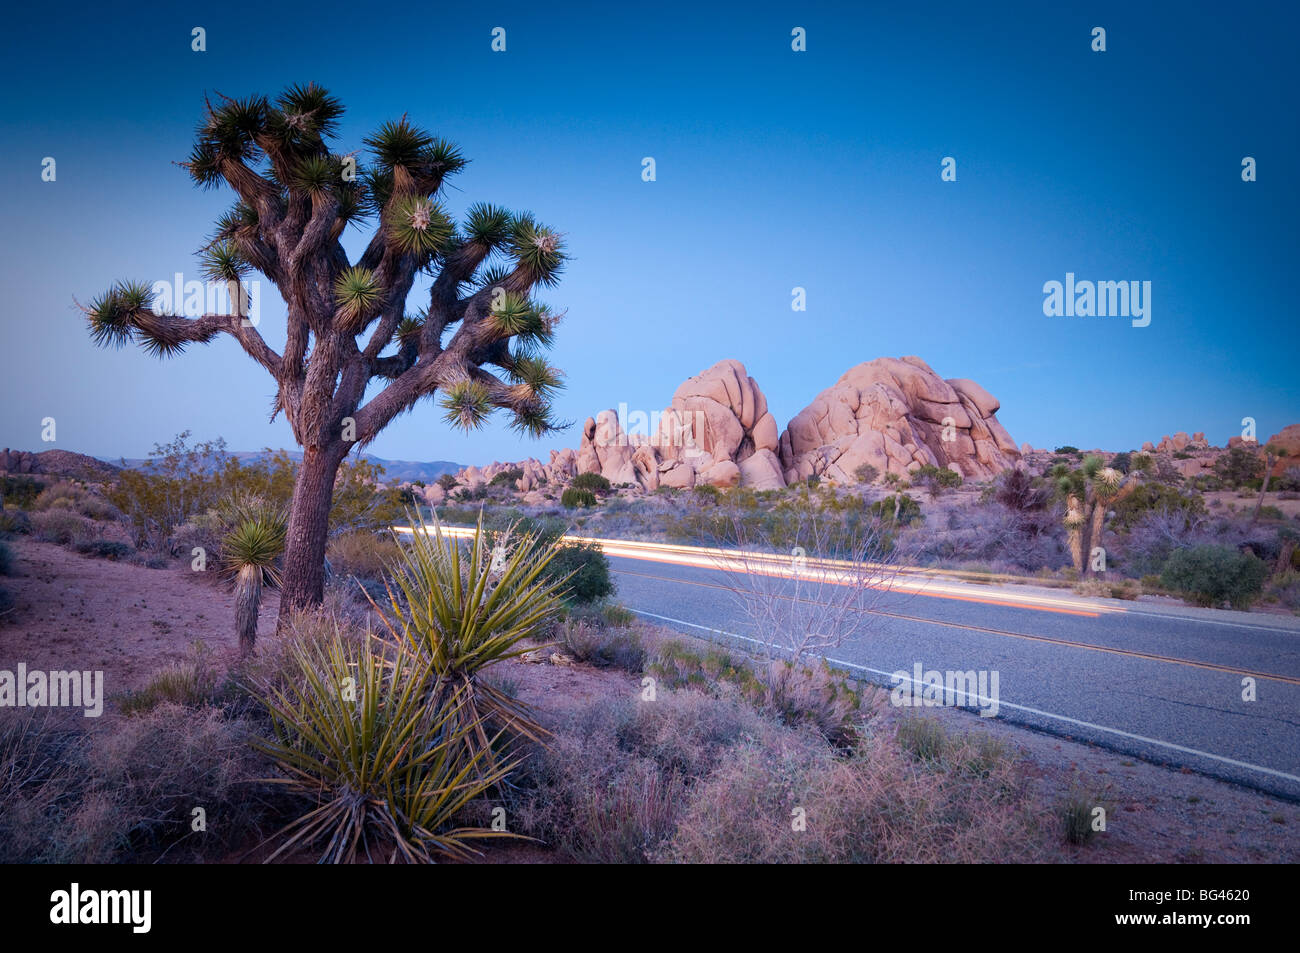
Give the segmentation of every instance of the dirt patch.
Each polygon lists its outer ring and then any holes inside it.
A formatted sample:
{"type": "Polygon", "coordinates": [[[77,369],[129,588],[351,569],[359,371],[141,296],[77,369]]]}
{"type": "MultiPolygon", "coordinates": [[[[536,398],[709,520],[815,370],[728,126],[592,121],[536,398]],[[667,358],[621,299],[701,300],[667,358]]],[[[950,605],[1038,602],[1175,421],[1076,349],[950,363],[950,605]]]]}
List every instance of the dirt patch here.
{"type": "MultiPolygon", "coordinates": [[[[204,643],[216,664],[231,665],[238,656],[232,593],[208,573],[206,578],[185,568],[151,569],[128,563],[86,557],[53,544],[21,539],[10,541],[15,555],[14,575],[2,581],[14,596],[14,610],[0,627],[0,668],[11,670],[21,661],[31,670],[103,670],[108,697],[143,686],[158,669],[188,656],[195,641],[204,643]]],[[[258,633],[262,637],[274,633],[279,594],[269,590],[264,595],[258,633]]]]}

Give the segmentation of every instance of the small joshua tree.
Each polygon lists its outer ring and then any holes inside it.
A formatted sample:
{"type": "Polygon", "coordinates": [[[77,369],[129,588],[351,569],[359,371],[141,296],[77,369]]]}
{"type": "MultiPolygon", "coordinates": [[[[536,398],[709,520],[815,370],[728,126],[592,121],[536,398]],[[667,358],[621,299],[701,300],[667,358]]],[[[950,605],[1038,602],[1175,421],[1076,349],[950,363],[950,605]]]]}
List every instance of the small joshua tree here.
{"type": "Polygon", "coordinates": [[[273,101],[263,96],[207,104],[186,169],[200,187],[229,186],[238,197],[200,253],[208,279],[228,285],[234,312],[185,317],[157,311],[149,285],[122,280],[84,309],[96,344],[120,346],[133,341],[161,358],[178,354],[188,345],[228,333],[275,380],[273,416],[283,412],[303,453],[289,514],[280,615],[322,601],[328,518],[336,473],[350,449],[370,443],[396,416],[439,393],[448,423],[468,429],[480,427],[495,408],[509,412],[513,427],[534,437],[553,430],[550,402],[561,375],[539,355],[550,344],[558,317],[531,297],[536,288],[555,285],[566,258],[560,236],[530,216],[487,204],[474,204],[457,227],[438,200],[446,179],[467,164],[456,147],[411,125],[406,118],[386,123],[365,141],[372,161],[364,168],[353,153],[339,154],[329,145],[344,109],[339,101],[315,84],[290,87],[273,101]],[[248,317],[245,278],[256,271],[274,285],[288,307],[284,352],[274,352],[248,317]],[[339,241],[346,226],[374,219],[373,236],[357,260],[351,262],[339,241]],[[408,314],[406,300],[421,272],[433,275],[427,308],[408,314]],[[385,385],[363,404],[372,380],[385,385]]]}
{"type": "Polygon", "coordinates": [[[1135,491],[1140,483],[1140,471],[1134,470],[1126,476],[1116,469],[1105,466],[1100,456],[1088,455],[1078,469],[1072,470],[1064,464],[1057,465],[1050,473],[1066,503],[1065,524],[1069,549],[1075,570],[1084,576],[1092,573],[1092,555],[1102,548],[1106,515],[1112,507],[1135,491]]]}

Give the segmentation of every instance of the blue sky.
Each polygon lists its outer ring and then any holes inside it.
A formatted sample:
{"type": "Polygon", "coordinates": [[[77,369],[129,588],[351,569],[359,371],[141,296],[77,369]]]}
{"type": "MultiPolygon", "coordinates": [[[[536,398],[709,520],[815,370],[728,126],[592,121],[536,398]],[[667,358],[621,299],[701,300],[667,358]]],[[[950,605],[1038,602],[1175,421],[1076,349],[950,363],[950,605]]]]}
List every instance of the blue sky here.
{"type": "MultiPolygon", "coordinates": [[[[384,12],[353,3],[286,7],[234,2],[217,7],[61,5],[59,18],[32,4],[8,11],[0,67],[0,164],[6,184],[0,446],[138,456],[184,429],[240,449],[293,445],[287,424],[267,424],[271,381],[227,337],[163,363],[134,350],[95,350],[72,299],[87,300],[121,277],[152,281],[198,270],[193,254],[231,193],[198,191],[173,163],[186,157],[205,92],[274,94],[290,82],[320,82],[348,104],[338,147],[351,150],[380,122],[403,115],[458,144],[472,161],[445,196],[453,213],[480,199],[531,211],[566,234],[572,263],[545,301],[567,312],[552,358],[568,374],[558,416],[578,422],[605,407],[659,410],[680,381],[727,356],[744,361],[782,425],[853,364],[880,356],[921,355],[943,376],[973,378],[1003,401],[999,417],[1018,442],[1125,449],[1179,430],[1203,430],[1221,444],[1251,415],[1263,437],[1300,418],[1295,295],[1300,134],[1293,4],[1253,4],[1237,12],[1216,4],[956,4],[902,11],[899,4],[492,4],[422,4],[384,12]],[[1043,316],[1043,283],[1070,272],[1082,279],[1151,281],[1152,322],[1043,316]],[[1258,159],[1258,182],[1241,182],[1242,156],[1258,159]],[[41,443],[41,418],[57,419],[57,444],[41,443]],[[207,52],[190,51],[191,27],[207,29],[207,52]],[[790,51],[792,27],[807,28],[807,52],[790,51]],[[957,159],[957,182],[940,181],[941,158],[957,159]],[[657,182],[641,181],[641,157],[656,158],[657,182]],[[57,158],[57,182],[40,181],[44,156],[57,158]],[[1090,50],[1092,27],[1107,29],[1107,52],[1090,50]],[[507,52],[490,51],[494,26],[507,29],[507,52]],[[793,287],[806,288],[807,311],[791,311],[793,287]]],[[[396,421],[370,448],[384,458],[476,462],[519,458],[578,443],[577,431],[528,442],[499,425],[467,437],[449,431],[431,403],[396,421]]],[[[261,328],[275,347],[282,341],[282,305],[264,301],[261,328]]]]}

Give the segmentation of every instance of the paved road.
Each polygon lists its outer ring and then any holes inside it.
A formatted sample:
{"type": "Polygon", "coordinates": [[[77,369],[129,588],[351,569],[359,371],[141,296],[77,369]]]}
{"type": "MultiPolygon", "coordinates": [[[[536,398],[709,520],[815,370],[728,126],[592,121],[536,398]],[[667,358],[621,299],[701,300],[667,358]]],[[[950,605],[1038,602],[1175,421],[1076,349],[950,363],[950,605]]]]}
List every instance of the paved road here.
{"type": "MultiPolygon", "coordinates": [[[[998,671],[999,718],[1107,746],[1154,761],[1182,766],[1300,800],[1300,619],[1076,597],[1058,590],[968,585],[941,578],[923,586],[921,593],[882,593],[868,614],[869,629],[825,654],[865,678],[891,685],[890,673],[901,670],[998,671]],[[1243,678],[1254,677],[1257,701],[1242,701],[1243,678]]],[[[756,636],[735,596],[736,575],[697,565],[681,565],[679,555],[640,554],[634,558],[611,552],[620,601],[648,619],[687,633],[719,639],[756,636]]],[[[776,592],[794,583],[768,579],[761,586],[776,592]]]]}

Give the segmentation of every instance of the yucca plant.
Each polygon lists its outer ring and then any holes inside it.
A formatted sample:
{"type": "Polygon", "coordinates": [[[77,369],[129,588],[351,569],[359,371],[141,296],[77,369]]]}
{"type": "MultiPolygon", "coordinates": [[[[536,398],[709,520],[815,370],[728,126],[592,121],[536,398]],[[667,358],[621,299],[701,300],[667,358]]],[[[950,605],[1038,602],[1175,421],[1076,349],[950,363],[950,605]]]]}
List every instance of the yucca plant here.
{"type": "Polygon", "coordinates": [[[466,691],[450,691],[430,705],[432,660],[397,646],[386,646],[369,636],[364,642],[349,641],[336,626],[325,639],[295,641],[289,649],[290,678],[256,683],[252,689],[270,715],[273,737],[254,740],[254,745],[273,759],[284,776],[269,780],[311,800],[314,806],[271,838],[282,842],[266,861],[298,848],[319,847],[321,863],[351,863],[359,859],[431,863],[439,856],[463,857],[477,852],[471,844],[475,839],[519,836],[502,831],[456,825],[456,818],[468,803],[498,784],[515,765],[512,761],[485,766],[485,756],[466,743],[466,736],[483,728],[466,710],[466,691]]]}
{"type": "Polygon", "coordinates": [[[477,202],[454,222],[444,206],[445,186],[468,162],[454,145],[403,119],[383,123],[355,149],[335,140],[345,108],[337,98],[315,84],[293,85],[277,96],[219,97],[206,103],[186,169],[198,187],[230,187],[236,202],[218,220],[202,255],[206,277],[226,284],[235,303],[230,312],[191,316],[169,313],[156,301],[151,282],[119,280],[83,308],[94,343],[111,348],[136,343],[161,358],[177,355],[190,345],[229,335],[274,381],[272,416],[284,415],[302,452],[288,519],[280,618],[282,628],[292,612],[322,602],[331,495],[340,467],[351,452],[372,442],[391,422],[429,397],[442,398],[447,420],[469,429],[483,426],[496,411],[505,411],[515,429],[536,437],[557,428],[551,402],[562,375],[541,358],[552,342],[559,317],[534,299],[539,288],[555,287],[566,263],[563,235],[526,213],[477,202]],[[250,284],[263,281],[285,300],[286,327],[264,337],[251,312],[250,284]],[[426,296],[418,321],[406,321],[412,293],[426,296]],[[345,249],[342,234],[351,227],[368,228],[362,241],[345,249]]]}
{"type": "Polygon", "coordinates": [[[284,551],[287,525],[282,514],[266,510],[255,512],[237,505],[238,519],[223,539],[222,558],[227,571],[234,579],[236,614],[236,627],[241,654],[246,657],[254,651],[263,585],[279,586],[281,580],[276,561],[284,551]]]}
{"type": "Polygon", "coordinates": [[[385,624],[397,641],[430,661],[433,678],[431,696],[437,706],[453,695],[464,697],[463,721],[474,729],[465,733],[473,751],[493,763],[492,747],[483,725],[491,722],[536,740],[545,734],[526,706],[478,677],[492,665],[527,652],[524,640],[542,633],[558,613],[568,577],[556,578],[545,571],[558,552],[559,542],[545,542],[535,535],[510,531],[491,539],[480,517],[472,537],[457,539],[444,534],[436,516],[430,526],[419,513],[412,513],[413,538],[402,540],[402,559],[392,567],[387,608],[379,610],[385,624]]]}

